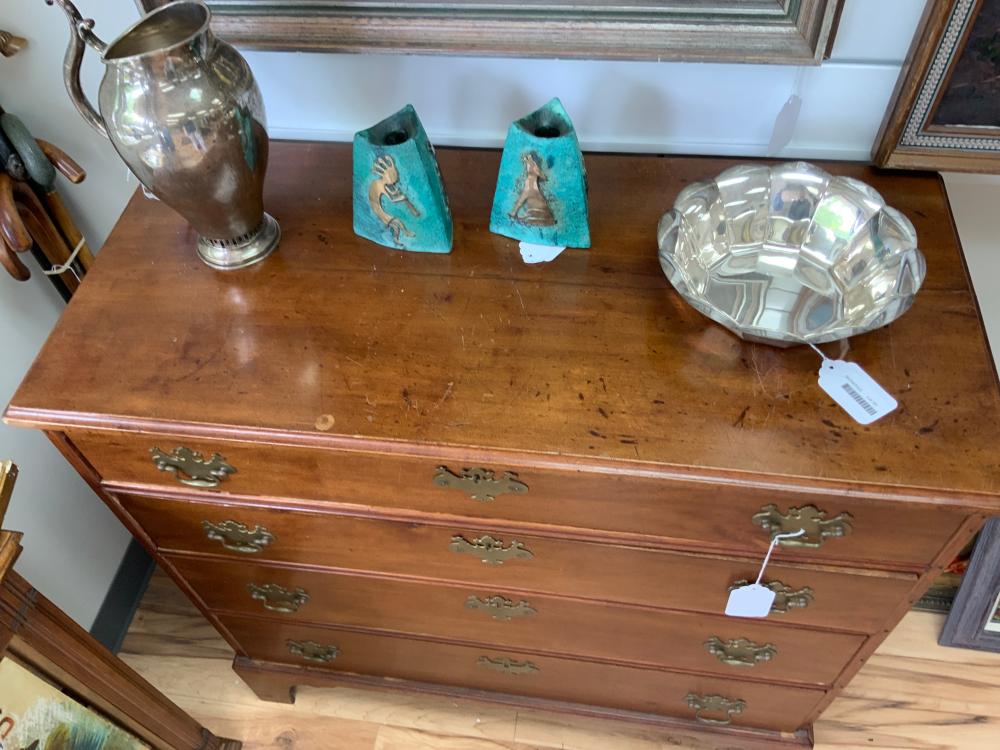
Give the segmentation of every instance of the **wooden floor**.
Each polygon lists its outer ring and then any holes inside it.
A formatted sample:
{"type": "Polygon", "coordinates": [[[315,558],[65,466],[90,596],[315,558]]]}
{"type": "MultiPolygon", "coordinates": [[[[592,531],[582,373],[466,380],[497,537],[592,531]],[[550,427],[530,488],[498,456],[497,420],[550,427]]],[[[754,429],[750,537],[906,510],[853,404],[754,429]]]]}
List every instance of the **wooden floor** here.
{"type": "MultiPolygon", "coordinates": [[[[156,573],[127,636],[120,656],[216,734],[243,740],[247,749],[276,748],[283,750],[539,750],[544,747],[571,750],[664,750],[676,747],[725,749],[730,744],[705,745],[679,734],[651,728],[433,697],[347,688],[300,690],[295,706],[259,702],[229,668],[233,652],[163,574],[156,573]]],[[[1000,655],[940,647],[935,644],[943,616],[912,611],[815,727],[817,749],[884,748],[915,750],[997,750],[1000,746],[1000,655]]]]}

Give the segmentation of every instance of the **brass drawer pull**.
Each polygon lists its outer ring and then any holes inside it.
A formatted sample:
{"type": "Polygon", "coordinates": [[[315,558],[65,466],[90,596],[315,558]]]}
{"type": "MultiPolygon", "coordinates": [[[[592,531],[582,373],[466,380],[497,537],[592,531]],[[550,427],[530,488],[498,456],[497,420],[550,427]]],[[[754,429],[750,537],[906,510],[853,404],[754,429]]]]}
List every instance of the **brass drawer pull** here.
{"type": "Polygon", "coordinates": [[[751,518],[753,524],[759,526],[770,535],[771,539],[781,533],[793,533],[801,529],[806,532],[798,537],[779,540],[779,544],[789,547],[798,547],[819,548],[827,538],[843,537],[852,532],[852,517],[849,513],[843,512],[832,518],[826,519],[826,511],[811,505],[790,508],[787,514],[780,513],[776,504],[770,504],[764,507],[751,518]]]}
{"type": "Polygon", "coordinates": [[[287,645],[289,652],[308,661],[319,663],[328,663],[334,660],[340,653],[339,647],[332,645],[322,645],[313,641],[307,640],[303,641],[287,640],[287,645]]]}
{"type": "Polygon", "coordinates": [[[220,454],[215,452],[207,462],[201,454],[186,447],[179,447],[168,453],[154,446],[150,451],[154,465],[158,470],[171,472],[179,482],[188,486],[203,488],[215,488],[231,474],[235,473],[236,469],[225,461],[220,454]]]}
{"type": "Polygon", "coordinates": [[[264,527],[256,525],[252,531],[245,525],[234,520],[226,520],[216,524],[206,520],[201,523],[206,537],[211,540],[220,542],[225,549],[236,552],[248,554],[259,553],[267,546],[275,541],[276,537],[264,527]]]}
{"type": "Polygon", "coordinates": [[[489,535],[483,535],[471,541],[460,535],[452,536],[452,539],[448,548],[455,552],[479,557],[483,563],[490,565],[500,565],[510,559],[531,559],[534,555],[520,542],[513,539],[506,548],[502,539],[495,538],[489,535]]]}
{"type": "MultiPolygon", "coordinates": [[[[784,614],[793,609],[806,608],[814,599],[813,590],[809,587],[805,587],[795,590],[779,581],[775,580],[770,582],[763,582],[762,585],[774,592],[776,596],[771,606],[771,613],[784,614]]],[[[751,581],[747,579],[741,579],[731,584],[728,590],[731,592],[739,588],[750,585],[751,581]]]]}
{"type": "Polygon", "coordinates": [[[264,608],[270,611],[287,614],[297,612],[299,608],[309,601],[309,595],[301,587],[293,590],[286,589],[280,585],[272,583],[261,585],[250,583],[247,587],[253,600],[262,601],[264,608]]]}
{"type": "Polygon", "coordinates": [[[506,470],[500,479],[496,479],[494,471],[483,468],[463,468],[460,474],[456,474],[444,466],[438,466],[433,479],[435,484],[442,487],[459,489],[469,494],[471,499],[481,502],[493,502],[498,495],[505,493],[525,493],[529,490],[526,484],[517,479],[517,474],[506,470]]]}
{"type": "Polygon", "coordinates": [[[716,657],[721,663],[731,666],[747,666],[752,667],[758,664],[772,660],[777,653],[776,647],[770,644],[759,645],[748,639],[744,638],[733,639],[724,641],[716,636],[712,636],[704,645],[709,654],[716,657]]]}
{"type": "Polygon", "coordinates": [[[508,621],[520,617],[529,617],[535,615],[537,610],[524,600],[515,605],[512,600],[499,595],[482,598],[470,595],[466,601],[465,606],[469,609],[477,609],[489,614],[492,619],[508,621]]]}
{"type": "Polygon", "coordinates": [[[723,726],[731,724],[733,716],[742,713],[746,706],[746,701],[739,699],[731,699],[718,695],[701,695],[691,692],[685,698],[687,705],[695,711],[695,716],[698,721],[705,724],[723,726]],[[717,718],[711,714],[718,716],[724,714],[726,718],[717,718]]]}
{"type": "Polygon", "coordinates": [[[528,675],[540,672],[540,668],[530,661],[518,661],[507,657],[493,658],[483,655],[478,658],[477,663],[481,667],[511,675],[528,675]]]}

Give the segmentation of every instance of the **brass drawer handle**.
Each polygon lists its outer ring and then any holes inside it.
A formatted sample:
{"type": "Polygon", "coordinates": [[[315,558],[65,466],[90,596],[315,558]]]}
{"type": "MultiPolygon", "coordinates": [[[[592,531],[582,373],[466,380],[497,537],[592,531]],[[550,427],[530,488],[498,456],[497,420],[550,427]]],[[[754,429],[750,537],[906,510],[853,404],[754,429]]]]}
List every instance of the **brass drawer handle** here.
{"type": "Polygon", "coordinates": [[[770,644],[759,645],[746,638],[723,640],[716,636],[712,636],[704,645],[709,654],[716,657],[721,663],[731,666],[747,666],[752,667],[758,664],[772,660],[777,653],[776,647],[770,644]]]}
{"type": "Polygon", "coordinates": [[[454,535],[448,548],[457,553],[468,554],[480,558],[483,563],[490,565],[500,565],[510,559],[532,559],[534,555],[520,541],[512,540],[506,548],[502,539],[495,538],[489,535],[483,535],[471,541],[460,535],[454,535]]]}
{"type": "Polygon", "coordinates": [[[333,661],[340,653],[339,647],[332,645],[322,645],[310,640],[301,641],[291,640],[287,640],[286,644],[289,652],[308,661],[319,663],[328,663],[333,661]]]}
{"type": "Polygon", "coordinates": [[[769,533],[771,539],[781,533],[793,533],[802,529],[806,532],[798,537],[779,540],[779,544],[789,547],[819,548],[826,539],[842,537],[852,532],[852,517],[848,512],[843,512],[832,518],[826,519],[827,512],[812,505],[790,508],[787,514],[780,513],[776,504],[768,504],[752,517],[752,523],[769,533]]]}
{"type": "Polygon", "coordinates": [[[179,447],[168,453],[154,446],[150,451],[154,465],[158,470],[171,472],[179,482],[188,486],[203,488],[215,488],[231,474],[235,473],[236,469],[225,461],[221,454],[215,453],[207,462],[201,454],[186,447],[179,447]]]}
{"type": "Polygon", "coordinates": [[[525,493],[529,490],[526,484],[517,479],[517,474],[506,470],[500,479],[496,479],[494,471],[483,468],[463,468],[460,474],[456,474],[444,466],[438,466],[433,479],[435,484],[442,487],[459,489],[469,494],[471,499],[481,502],[493,502],[498,495],[505,493],[525,493]]]}
{"type": "Polygon", "coordinates": [[[742,713],[746,706],[746,701],[739,699],[731,699],[718,695],[701,695],[691,692],[686,695],[685,700],[688,706],[695,710],[695,716],[698,721],[705,724],[723,726],[731,724],[733,716],[742,713]],[[726,718],[715,718],[710,714],[720,715],[724,714],[726,718]]]}
{"type": "MultiPolygon", "coordinates": [[[[796,590],[778,580],[761,583],[776,594],[775,598],[771,606],[771,613],[784,614],[793,609],[806,608],[814,599],[814,592],[809,586],[796,590]]],[[[741,579],[731,584],[728,590],[731,592],[739,588],[750,585],[751,581],[747,579],[741,579]]]]}
{"type": "Polygon", "coordinates": [[[493,658],[483,655],[478,658],[477,663],[481,667],[511,675],[528,675],[540,672],[540,668],[530,661],[519,661],[507,657],[493,658]]]}
{"type": "Polygon", "coordinates": [[[204,519],[202,524],[206,537],[211,540],[220,542],[225,549],[236,552],[248,554],[259,553],[267,546],[275,541],[276,537],[264,527],[256,525],[252,531],[245,525],[234,520],[226,520],[216,524],[204,519]]]}
{"type": "Polygon", "coordinates": [[[465,606],[469,609],[476,609],[487,613],[492,619],[508,621],[515,618],[534,616],[538,611],[523,599],[517,605],[511,600],[499,595],[490,596],[482,599],[471,594],[466,601],[465,606]]]}
{"type": "Polygon", "coordinates": [[[260,585],[250,582],[247,587],[252,599],[262,601],[264,608],[270,611],[287,614],[297,612],[299,608],[309,601],[309,596],[304,589],[298,588],[291,590],[274,583],[260,585]]]}

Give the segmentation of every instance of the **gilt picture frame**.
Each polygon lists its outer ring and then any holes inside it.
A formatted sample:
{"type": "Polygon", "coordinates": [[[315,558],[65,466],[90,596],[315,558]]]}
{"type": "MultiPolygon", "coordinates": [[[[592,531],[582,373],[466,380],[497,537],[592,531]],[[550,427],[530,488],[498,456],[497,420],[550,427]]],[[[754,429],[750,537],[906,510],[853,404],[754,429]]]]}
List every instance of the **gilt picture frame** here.
{"type": "Polygon", "coordinates": [[[987,522],[980,534],[968,567],[939,639],[940,645],[1000,652],[1000,517],[994,517],[987,522]]]}
{"type": "Polygon", "coordinates": [[[1000,173],[1000,0],[942,0],[929,3],[905,64],[876,142],[872,160],[881,167],[1000,173]]]}
{"type": "MultiPolygon", "coordinates": [[[[440,54],[560,58],[713,61],[790,64],[819,64],[828,52],[844,0],[633,0],[617,4],[588,0],[314,0],[205,0],[214,13],[213,26],[220,36],[241,47],[277,50],[440,54]]],[[[172,0],[134,0],[142,11],[151,10],[172,0]]]]}

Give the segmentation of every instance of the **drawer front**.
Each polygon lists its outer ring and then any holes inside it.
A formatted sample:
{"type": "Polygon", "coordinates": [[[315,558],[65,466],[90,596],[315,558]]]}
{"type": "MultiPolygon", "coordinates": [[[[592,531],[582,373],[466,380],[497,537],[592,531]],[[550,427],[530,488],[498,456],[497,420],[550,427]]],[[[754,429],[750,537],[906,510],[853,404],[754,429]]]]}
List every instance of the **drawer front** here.
{"type": "MultiPolygon", "coordinates": [[[[482,588],[531,591],[715,614],[723,612],[731,584],[756,577],[760,560],[739,560],[468,528],[380,520],[243,505],[172,500],[124,494],[118,496],[126,509],[164,551],[182,551],[223,555],[248,562],[262,560],[462,582],[482,588]],[[501,550],[490,552],[482,538],[491,534],[501,550]],[[234,551],[248,539],[251,552],[234,551]]],[[[893,608],[911,589],[916,578],[905,574],[849,573],[771,562],[764,582],[788,590],[776,599],[776,609],[784,603],[786,611],[771,614],[776,621],[869,633],[879,631],[893,608]]]]}
{"type": "Polygon", "coordinates": [[[808,541],[816,546],[798,546],[799,539],[782,544],[787,557],[806,560],[868,561],[876,565],[927,565],[965,517],[953,511],[751,489],[732,484],[722,487],[702,482],[669,481],[621,475],[543,470],[507,465],[485,467],[494,472],[493,481],[473,472],[463,479],[463,465],[418,458],[120,433],[73,432],[69,436],[107,483],[183,487],[179,481],[194,482],[196,489],[226,494],[319,500],[491,519],[501,519],[661,537],[679,545],[726,553],[736,549],[763,553],[773,532],[804,526],[809,530],[808,541]],[[208,463],[199,464],[186,453],[173,454],[179,446],[199,452],[208,463]],[[151,449],[162,449],[154,460],[151,449]]]}
{"type": "Polygon", "coordinates": [[[687,702],[704,705],[698,713],[704,721],[792,732],[799,728],[824,694],[821,690],[767,685],[723,678],[699,676],[656,670],[594,663],[554,657],[353,632],[287,623],[276,623],[224,615],[220,618],[251,658],[356,673],[478,689],[695,719],[696,709],[687,702]],[[732,713],[704,699],[714,694],[744,705],[731,705],[732,713]]]}
{"type": "Polygon", "coordinates": [[[211,609],[244,614],[271,616],[290,621],[374,628],[514,648],[717,673],[730,676],[816,684],[832,684],[866,638],[862,636],[783,627],[756,621],[584,602],[504,590],[434,585],[382,578],[317,572],[212,559],[172,556],[170,560],[211,609]]]}

